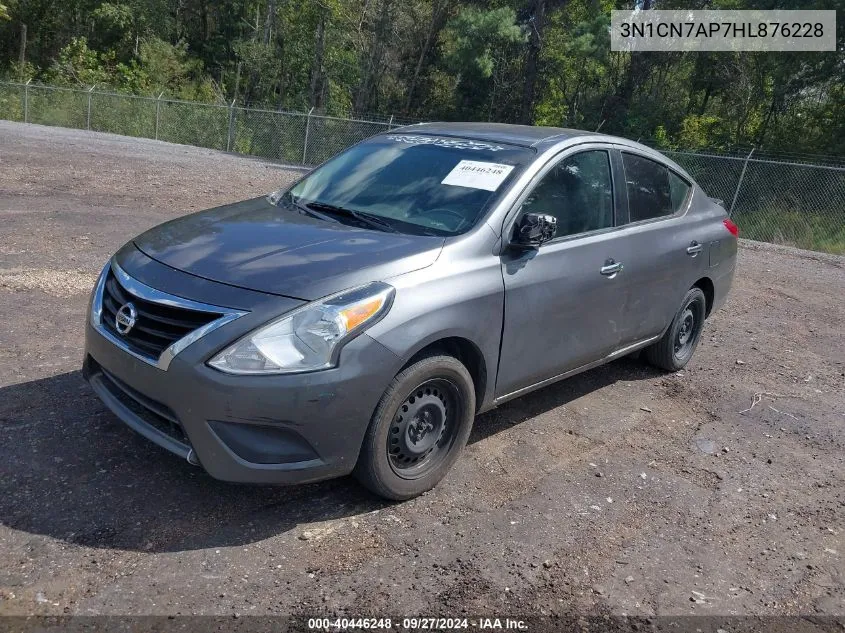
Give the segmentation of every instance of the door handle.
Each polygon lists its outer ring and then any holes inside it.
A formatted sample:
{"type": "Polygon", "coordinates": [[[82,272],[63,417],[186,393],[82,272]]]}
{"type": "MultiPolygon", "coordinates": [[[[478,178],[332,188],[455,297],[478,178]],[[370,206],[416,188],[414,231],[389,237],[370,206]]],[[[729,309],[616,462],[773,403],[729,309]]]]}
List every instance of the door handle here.
{"type": "Polygon", "coordinates": [[[693,257],[697,255],[702,251],[703,247],[701,244],[696,241],[692,241],[686,250],[687,254],[693,257]]]}
{"type": "Polygon", "coordinates": [[[609,278],[613,278],[617,274],[623,270],[623,264],[620,262],[616,262],[609,258],[601,268],[599,272],[603,275],[609,278]]]}

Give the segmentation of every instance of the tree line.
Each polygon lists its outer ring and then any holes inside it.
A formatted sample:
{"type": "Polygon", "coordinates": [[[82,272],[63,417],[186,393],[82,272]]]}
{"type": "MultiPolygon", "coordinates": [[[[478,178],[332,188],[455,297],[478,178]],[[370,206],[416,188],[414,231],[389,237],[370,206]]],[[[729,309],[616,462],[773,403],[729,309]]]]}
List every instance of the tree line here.
{"type": "MultiPolygon", "coordinates": [[[[845,154],[845,68],[843,20],[839,20],[837,53],[620,53],[609,50],[610,10],[633,6],[622,0],[115,0],[0,0],[0,77],[69,86],[96,86],[121,92],[221,103],[232,102],[283,110],[310,110],[339,116],[364,115],[419,120],[487,120],[591,129],[640,139],[665,148],[729,150],[752,145],[766,150],[826,154],[845,154]]],[[[841,18],[845,0],[811,0],[798,6],[790,0],[691,0],[682,8],[837,9],[841,18]]],[[[660,0],[660,8],[680,8],[682,3],[660,0]]],[[[647,10],[654,0],[638,0],[647,10]]]]}

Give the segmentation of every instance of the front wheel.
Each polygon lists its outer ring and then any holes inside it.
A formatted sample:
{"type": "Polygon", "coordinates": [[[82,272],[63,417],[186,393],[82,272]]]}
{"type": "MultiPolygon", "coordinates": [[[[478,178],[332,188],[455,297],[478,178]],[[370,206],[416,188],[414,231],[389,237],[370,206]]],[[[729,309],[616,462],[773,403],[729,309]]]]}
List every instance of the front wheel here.
{"type": "Polygon", "coordinates": [[[406,368],[395,377],[380,400],[367,431],[354,474],[362,484],[378,495],[393,500],[405,500],[419,495],[435,486],[445,475],[456,460],[470,434],[475,411],[475,393],[472,378],[464,365],[452,356],[434,355],[422,359],[406,368]]]}
{"type": "Polygon", "coordinates": [[[691,359],[699,341],[706,315],[706,299],[702,290],[697,287],[693,287],[687,293],[679,309],[664,336],[656,343],[644,350],[646,359],[653,365],[668,371],[677,371],[683,368],[691,359]]]}

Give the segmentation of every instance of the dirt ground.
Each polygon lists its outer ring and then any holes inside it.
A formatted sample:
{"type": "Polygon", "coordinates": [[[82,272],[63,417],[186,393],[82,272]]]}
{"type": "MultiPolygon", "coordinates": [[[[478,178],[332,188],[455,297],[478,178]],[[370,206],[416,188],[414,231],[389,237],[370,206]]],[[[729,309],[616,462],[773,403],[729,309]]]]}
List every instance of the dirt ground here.
{"type": "Polygon", "coordinates": [[[373,498],[350,479],[290,488],[223,485],[135,434],[106,410],[79,376],[87,292],[106,258],[134,234],[174,216],[274,190],[297,172],[257,160],[151,141],[0,122],[0,614],[332,614],[383,615],[674,614],[845,614],[845,259],[745,243],[739,253],[739,271],[729,303],[709,320],[696,356],[685,371],[666,375],[628,358],[536,392],[479,417],[465,455],[437,489],[413,501],[391,505],[373,498]]]}

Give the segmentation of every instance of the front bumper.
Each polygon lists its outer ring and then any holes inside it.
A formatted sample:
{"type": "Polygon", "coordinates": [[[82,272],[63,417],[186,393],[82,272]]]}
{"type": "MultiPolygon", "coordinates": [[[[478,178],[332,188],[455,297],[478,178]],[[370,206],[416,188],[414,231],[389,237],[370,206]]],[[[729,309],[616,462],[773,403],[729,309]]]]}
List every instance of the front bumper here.
{"type": "Polygon", "coordinates": [[[195,366],[177,357],[166,372],[145,364],[115,346],[89,325],[86,334],[86,352],[83,374],[104,403],[121,420],[148,439],[179,456],[200,465],[213,477],[226,481],[256,483],[299,483],[346,475],[354,468],[367,426],[378,401],[393,375],[397,358],[367,335],[357,337],[344,348],[339,368],[309,374],[276,376],[228,376],[200,364],[195,366]]]}
{"type": "Polygon", "coordinates": [[[350,341],[343,349],[338,367],[320,372],[287,375],[237,376],[221,373],[205,365],[209,357],[255,326],[255,320],[267,318],[248,315],[194,342],[173,358],[166,370],[144,362],[114,344],[88,322],[86,328],[83,375],[107,407],[129,426],[160,446],[203,467],[209,474],[220,480],[250,483],[301,483],[345,475],[353,470],[370,418],[387,385],[399,369],[399,358],[365,333],[350,341]]]}

